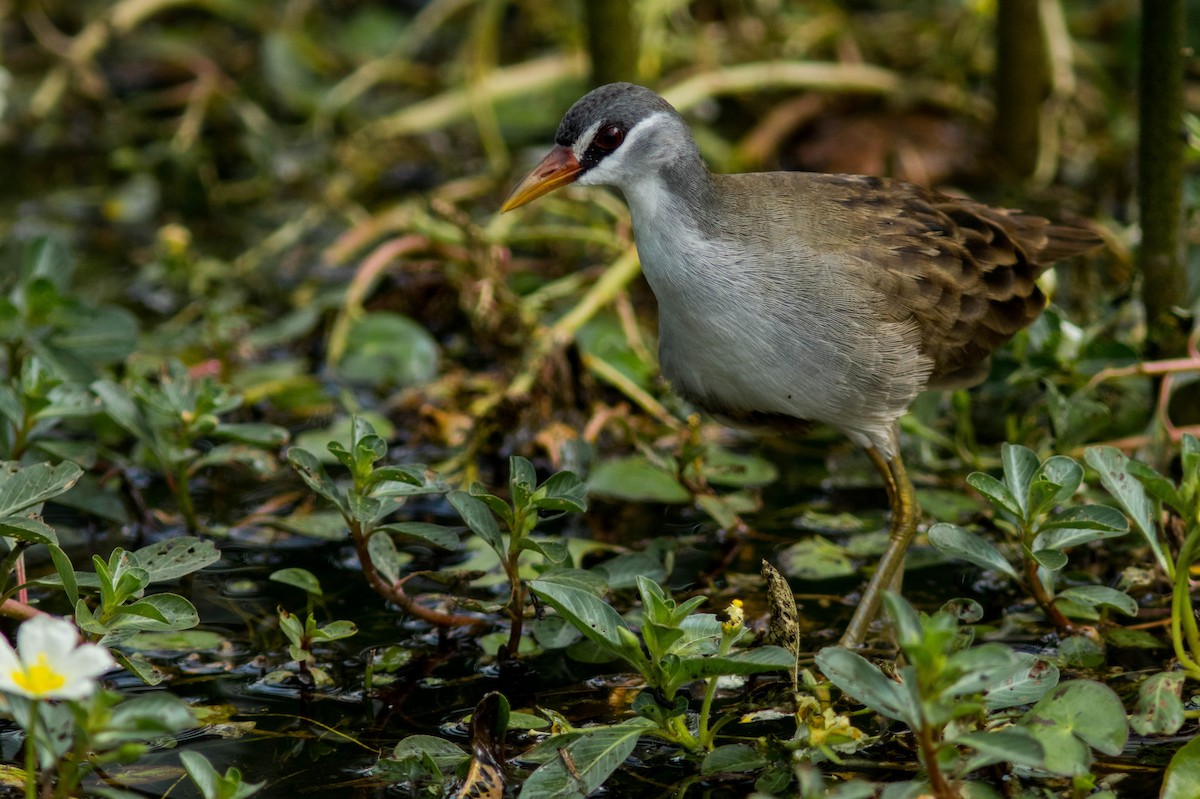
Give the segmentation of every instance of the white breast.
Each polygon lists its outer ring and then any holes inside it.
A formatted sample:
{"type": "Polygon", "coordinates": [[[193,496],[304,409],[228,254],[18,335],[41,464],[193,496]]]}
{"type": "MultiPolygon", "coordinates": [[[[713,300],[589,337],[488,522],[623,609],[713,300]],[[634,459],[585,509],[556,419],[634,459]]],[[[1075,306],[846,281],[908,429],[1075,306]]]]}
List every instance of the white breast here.
{"type": "Polygon", "coordinates": [[[813,252],[750,258],[744,242],[704,235],[689,212],[654,174],[625,187],[643,269],[659,303],[660,362],[664,375],[680,393],[705,408],[775,413],[835,425],[861,446],[875,446],[890,455],[889,428],[925,385],[931,364],[917,351],[915,330],[906,325],[881,323],[864,314],[860,295],[833,279],[835,266],[813,252]]]}

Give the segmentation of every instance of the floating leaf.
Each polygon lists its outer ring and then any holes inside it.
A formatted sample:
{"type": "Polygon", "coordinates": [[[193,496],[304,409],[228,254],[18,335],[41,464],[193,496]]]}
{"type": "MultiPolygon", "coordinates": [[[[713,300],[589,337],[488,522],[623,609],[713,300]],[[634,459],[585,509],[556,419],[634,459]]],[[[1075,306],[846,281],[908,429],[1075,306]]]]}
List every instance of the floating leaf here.
{"type": "Polygon", "coordinates": [[[781,570],[790,577],[808,580],[820,580],[853,575],[856,570],[852,560],[843,548],[821,536],[813,536],[790,545],[780,552],[778,559],[781,570]]]}
{"type": "Polygon", "coordinates": [[[1085,744],[1105,754],[1114,755],[1120,753],[1128,737],[1128,728],[1124,709],[1118,696],[1104,684],[1088,680],[1075,680],[1061,685],[1041,699],[1020,721],[1043,745],[1046,751],[1045,768],[1055,773],[1071,775],[1086,773],[1090,760],[1085,744]]]}
{"type": "Polygon", "coordinates": [[[641,502],[680,503],[688,502],[691,498],[690,492],[668,471],[651,463],[641,456],[631,456],[603,462],[592,471],[588,483],[589,493],[623,500],[641,502]]]}
{"type": "Polygon", "coordinates": [[[1178,732],[1184,722],[1184,709],[1182,701],[1182,692],[1185,676],[1183,672],[1160,672],[1149,677],[1139,687],[1136,710],[1130,717],[1130,724],[1134,731],[1141,735],[1172,735],[1178,732]]]}

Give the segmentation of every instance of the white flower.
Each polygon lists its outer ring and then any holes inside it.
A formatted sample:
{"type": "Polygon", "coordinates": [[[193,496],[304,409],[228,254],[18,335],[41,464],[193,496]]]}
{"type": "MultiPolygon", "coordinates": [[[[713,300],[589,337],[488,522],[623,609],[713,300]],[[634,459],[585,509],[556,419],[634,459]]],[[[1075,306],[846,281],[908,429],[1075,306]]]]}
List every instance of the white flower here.
{"type": "Polygon", "coordinates": [[[18,629],[16,650],[0,635],[0,691],[36,699],[84,699],[96,690],[98,677],[116,665],[107,648],[89,643],[81,644],[78,631],[74,624],[66,620],[46,615],[39,615],[22,623],[18,629]]]}

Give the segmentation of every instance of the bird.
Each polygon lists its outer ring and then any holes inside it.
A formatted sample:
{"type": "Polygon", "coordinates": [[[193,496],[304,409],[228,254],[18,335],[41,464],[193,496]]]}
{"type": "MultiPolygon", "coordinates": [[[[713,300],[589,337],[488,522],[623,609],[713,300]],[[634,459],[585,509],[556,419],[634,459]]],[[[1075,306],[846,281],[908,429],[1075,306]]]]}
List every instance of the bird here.
{"type": "Polygon", "coordinates": [[[558,128],[553,149],[513,189],[499,210],[506,213],[567,184],[615,186],[628,202],[640,265],[657,302],[660,369],[673,391],[722,422],[740,427],[788,432],[824,422],[862,448],[883,479],[891,511],[887,545],[839,642],[844,648],[862,647],[885,592],[902,575],[904,555],[916,532],[919,508],[900,453],[898,420],[921,391],[966,388],[987,378],[991,353],[1036,319],[1048,301],[1035,280],[1052,262],[1090,250],[1102,242],[1094,231],[884,178],[803,172],[711,173],[683,117],[666,100],[645,86],[614,82],[594,89],[570,106],[558,128]]]}

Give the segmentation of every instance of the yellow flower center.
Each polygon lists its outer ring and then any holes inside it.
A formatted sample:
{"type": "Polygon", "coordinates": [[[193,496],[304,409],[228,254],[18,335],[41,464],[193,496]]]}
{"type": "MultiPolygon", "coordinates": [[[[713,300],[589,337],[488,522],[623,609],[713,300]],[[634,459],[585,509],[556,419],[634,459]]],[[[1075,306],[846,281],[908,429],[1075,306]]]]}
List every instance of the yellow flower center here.
{"type": "Polygon", "coordinates": [[[56,671],[48,662],[44,652],[39,652],[37,662],[23,670],[19,669],[12,673],[13,682],[31,695],[37,697],[45,696],[54,691],[61,688],[66,682],[65,677],[56,671]]]}

